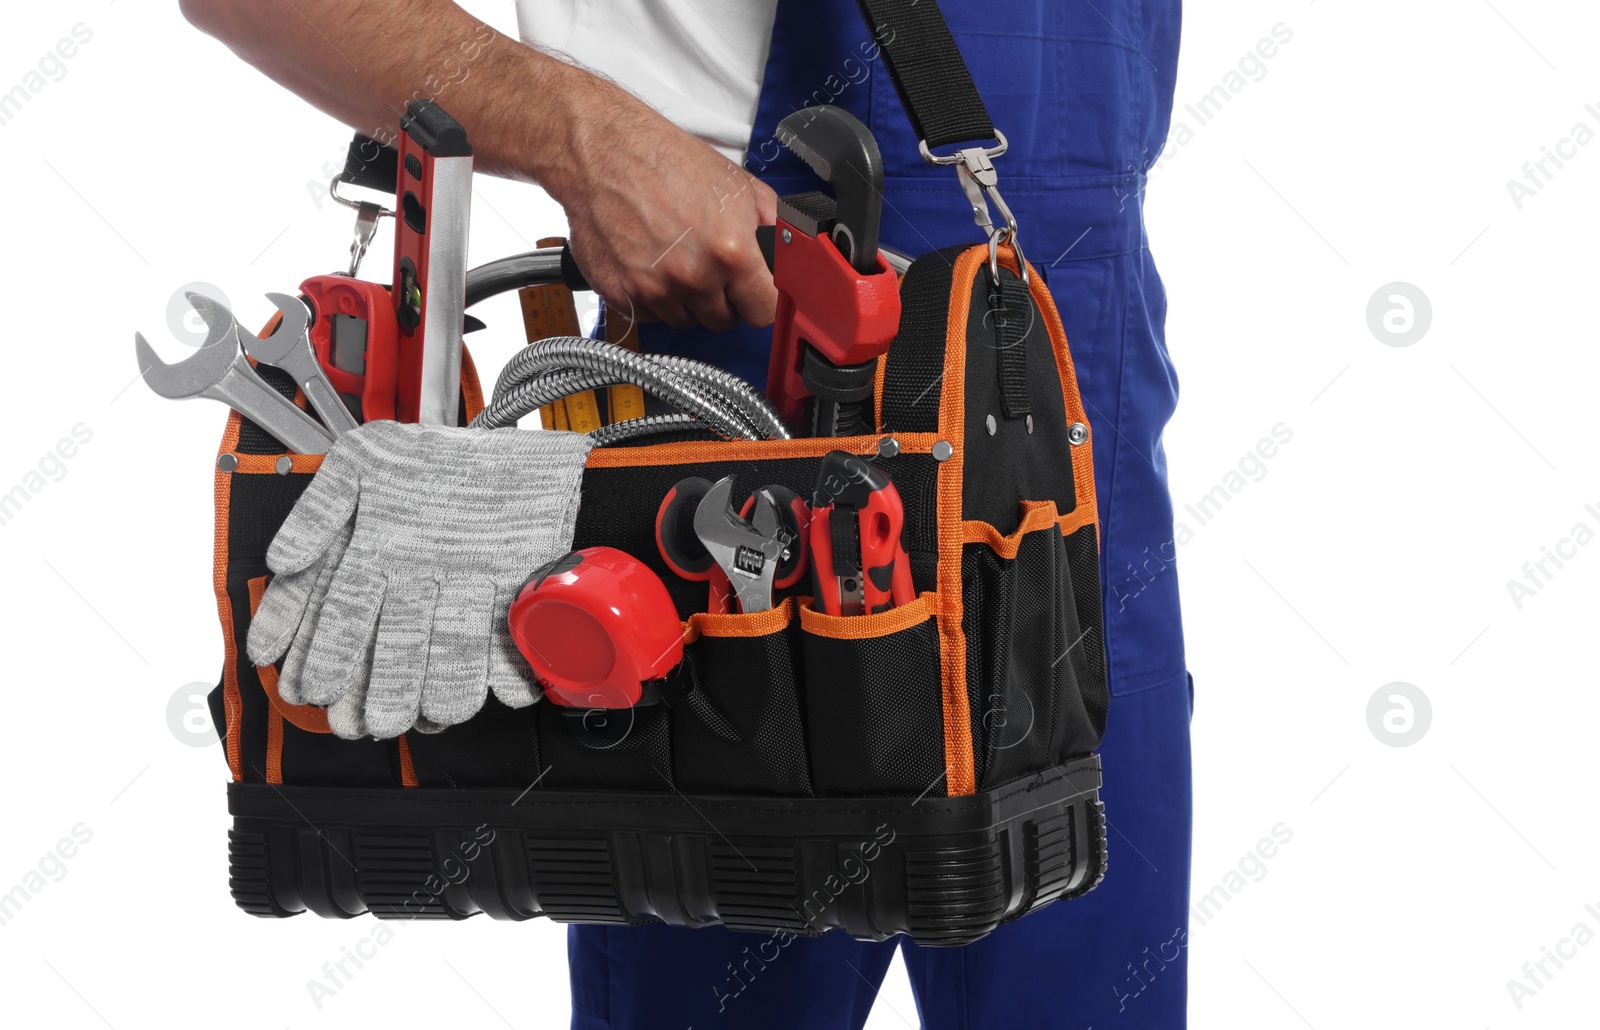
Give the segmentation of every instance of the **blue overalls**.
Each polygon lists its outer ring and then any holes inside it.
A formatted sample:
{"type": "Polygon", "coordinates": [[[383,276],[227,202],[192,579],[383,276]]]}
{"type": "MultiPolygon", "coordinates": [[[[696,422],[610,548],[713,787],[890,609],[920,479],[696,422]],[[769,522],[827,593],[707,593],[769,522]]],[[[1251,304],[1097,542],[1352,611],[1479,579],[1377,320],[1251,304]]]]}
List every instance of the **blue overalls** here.
{"type": "MultiPolygon", "coordinates": [[[[985,4],[948,0],[941,6],[997,127],[1009,137],[1010,151],[996,161],[1000,189],[1020,221],[1020,244],[1047,281],[1063,318],[1093,434],[1101,521],[1112,702],[1102,752],[1111,862],[1103,885],[1083,899],[1052,905],[961,949],[902,947],[924,1026],[932,1030],[990,1028],[1181,1028],[1185,1018],[1191,796],[1189,730],[1192,696],[1184,661],[1162,431],[1176,404],[1177,384],[1164,341],[1165,296],[1142,230],[1142,186],[1168,132],[1178,45],[1181,0],[1021,0],[985,4]]],[[[815,939],[657,926],[622,928],[575,926],[568,931],[575,1028],[629,1030],[842,1028],[862,1026],[898,941],[864,944],[837,932],[815,939]]],[[[927,165],[854,5],[847,0],[781,0],[747,166],[782,195],[818,188],[817,179],[772,139],[777,120],[808,103],[836,103],[862,118],[876,134],[887,170],[883,244],[910,254],[981,239],[951,169],[927,165]]],[[[769,334],[746,329],[724,334],[654,327],[644,346],[698,356],[765,384],[769,334]]]]}

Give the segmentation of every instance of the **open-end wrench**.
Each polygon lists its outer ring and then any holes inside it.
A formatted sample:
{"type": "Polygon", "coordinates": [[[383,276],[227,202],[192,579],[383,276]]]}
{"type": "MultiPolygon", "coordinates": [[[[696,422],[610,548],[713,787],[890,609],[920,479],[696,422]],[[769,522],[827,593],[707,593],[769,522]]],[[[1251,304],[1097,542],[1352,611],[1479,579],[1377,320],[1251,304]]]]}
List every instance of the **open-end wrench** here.
{"type": "Polygon", "coordinates": [[[278,368],[291,376],[335,437],[359,425],[339,397],[315,356],[309,339],[310,309],[300,299],[279,293],[268,293],[267,297],[278,308],[282,317],[272,333],[264,339],[241,335],[244,352],[251,358],[278,368]]]}
{"type": "Polygon", "coordinates": [[[713,485],[696,510],[694,518],[694,532],[727,576],[739,602],[740,611],[747,613],[771,609],[774,576],[786,548],[792,542],[785,539],[780,520],[777,502],[768,490],[758,491],[750,521],[742,518],[730,504],[734,477],[728,475],[713,485]]]}
{"type": "Polygon", "coordinates": [[[229,405],[295,452],[305,454],[325,454],[333,439],[331,433],[263,380],[242,353],[238,323],[227,307],[198,293],[186,293],[186,297],[209,329],[207,339],[197,352],[183,361],[172,365],[161,361],[144,337],[136,332],[136,350],[141,374],[148,386],[158,395],[170,399],[206,397],[229,405]]]}

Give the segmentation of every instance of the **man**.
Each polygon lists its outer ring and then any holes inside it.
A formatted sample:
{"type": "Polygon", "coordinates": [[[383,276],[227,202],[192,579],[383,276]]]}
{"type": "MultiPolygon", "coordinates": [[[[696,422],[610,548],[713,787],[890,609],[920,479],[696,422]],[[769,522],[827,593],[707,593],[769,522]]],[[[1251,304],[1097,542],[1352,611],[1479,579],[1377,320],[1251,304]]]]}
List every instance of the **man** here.
{"type": "MultiPolygon", "coordinates": [[[[519,16],[528,47],[497,36],[448,0],[330,0],[310,6],[243,0],[182,0],[186,16],[279,82],[362,132],[392,129],[410,98],[435,95],[468,129],[479,170],[540,184],[566,209],[577,263],[608,304],[666,324],[645,326],[644,346],[700,356],[763,384],[776,293],[754,240],[754,227],[774,221],[776,195],[816,188],[815,177],[773,141],[777,120],[808,103],[836,103],[862,118],[878,137],[886,169],[884,244],[913,254],[978,237],[951,170],[926,165],[856,8],[845,0],[520,0],[519,16]]],[[[1049,283],[1063,316],[1094,433],[1106,584],[1107,643],[1113,699],[1103,754],[1112,866],[1102,887],[1081,900],[1049,907],[962,949],[903,948],[924,1025],[930,1028],[1171,1028],[1185,1025],[1190,806],[1188,723],[1192,699],[1184,664],[1162,434],[1177,397],[1163,336],[1165,297],[1142,233],[1143,185],[1167,135],[1177,51],[1179,0],[1017,0],[1003,5],[944,0],[943,11],[1010,151],[996,161],[1002,191],[1021,221],[1019,240],[1049,283]]],[[[727,931],[576,926],[569,933],[575,1028],[859,1028],[897,945],[860,943],[838,933],[759,947],[769,938],[727,931]]]]}

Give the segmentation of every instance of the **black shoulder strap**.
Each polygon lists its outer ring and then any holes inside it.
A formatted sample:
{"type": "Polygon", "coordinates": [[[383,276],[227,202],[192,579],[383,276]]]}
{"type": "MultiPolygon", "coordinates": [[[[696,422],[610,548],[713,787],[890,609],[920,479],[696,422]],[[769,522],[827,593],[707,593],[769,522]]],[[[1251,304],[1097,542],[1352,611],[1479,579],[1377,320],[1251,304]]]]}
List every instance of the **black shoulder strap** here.
{"type": "Polygon", "coordinates": [[[931,148],[959,142],[987,141],[996,137],[990,117],[935,0],[857,0],[858,6],[879,49],[907,115],[919,138],[931,148]]]}

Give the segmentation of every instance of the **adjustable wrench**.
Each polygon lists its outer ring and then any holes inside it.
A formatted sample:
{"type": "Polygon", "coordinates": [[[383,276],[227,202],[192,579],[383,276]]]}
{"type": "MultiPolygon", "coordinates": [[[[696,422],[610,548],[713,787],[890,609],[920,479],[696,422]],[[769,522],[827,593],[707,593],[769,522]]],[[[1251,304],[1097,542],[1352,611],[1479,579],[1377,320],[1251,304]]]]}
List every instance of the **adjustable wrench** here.
{"type": "Polygon", "coordinates": [[[291,451],[304,454],[324,454],[333,441],[333,434],[265,382],[242,353],[238,324],[227,307],[199,294],[189,292],[186,297],[209,329],[206,341],[194,355],[174,365],[161,361],[142,334],[136,334],[136,351],[143,379],[157,395],[170,399],[209,398],[229,405],[284,444],[291,451]]]}
{"type": "Polygon", "coordinates": [[[771,609],[775,572],[790,542],[785,537],[778,512],[778,504],[769,490],[757,491],[751,520],[744,519],[730,505],[734,477],[728,475],[713,485],[694,513],[694,531],[728,579],[739,602],[739,610],[746,613],[771,609]]]}
{"type": "Polygon", "coordinates": [[[356,428],[358,424],[337,394],[314,354],[309,338],[310,312],[305,303],[297,298],[278,293],[268,293],[268,297],[280,311],[282,317],[273,332],[264,339],[248,336],[241,337],[245,353],[252,359],[278,368],[291,376],[335,437],[356,428]]]}

